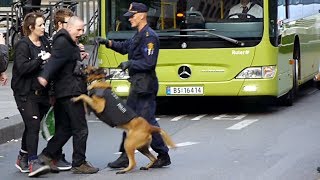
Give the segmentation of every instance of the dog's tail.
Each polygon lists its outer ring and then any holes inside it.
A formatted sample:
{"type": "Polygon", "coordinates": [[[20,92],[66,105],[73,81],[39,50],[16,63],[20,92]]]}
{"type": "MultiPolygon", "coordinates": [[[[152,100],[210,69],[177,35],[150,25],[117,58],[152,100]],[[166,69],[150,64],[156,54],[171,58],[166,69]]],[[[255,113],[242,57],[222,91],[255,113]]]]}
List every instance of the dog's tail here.
{"type": "Polygon", "coordinates": [[[162,129],[156,126],[152,126],[151,131],[154,132],[160,133],[160,134],[162,137],[166,145],[172,148],[176,148],[176,145],[168,134],[162,129]]]}

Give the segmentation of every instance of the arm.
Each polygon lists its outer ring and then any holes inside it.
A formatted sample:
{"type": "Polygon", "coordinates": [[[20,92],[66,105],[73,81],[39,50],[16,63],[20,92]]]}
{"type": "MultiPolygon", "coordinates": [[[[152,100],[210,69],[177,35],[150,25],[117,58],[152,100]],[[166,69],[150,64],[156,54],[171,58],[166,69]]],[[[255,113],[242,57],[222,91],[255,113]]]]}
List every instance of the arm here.
{"type": "Polygon", "coordinates": [[[0,73],[6,71],[8,64],[9,59],[8,56],[8,47],[5,45],[0,43],[0,73]]]}
{"type": "Polygon", "coordinates": [[[132,44],[132,39],[127,39],[129,40],[118,42],[119,41],[114,41],[112,40],[109,44],[111,45],[110,48],[115,51],[123,55],[128,53],[129,46],[132,44]]]}
{"type": "Polygon", "coordinates": [[[15,49],[15,53],[14,62],[18,71],[21,75],[26,75],[34,73],[38,71],[42,63],[42,59],[39,57],[35,59],[31,59],[31,55],[30,51],[29,46],[26,42],[22,41],[19,41],[15,49]]]}
{"type": "Polygon", "coordinates": [[[51,55],[50,59],[44,68],[40,75],[40,77],[41,77],[47,81],[48,81],[53,78],[54,73],[55,74],[68,62],[72,55],[72,47],[68,41],[63,37],[59,37],[54,43],[52,47],[51,55]]]}

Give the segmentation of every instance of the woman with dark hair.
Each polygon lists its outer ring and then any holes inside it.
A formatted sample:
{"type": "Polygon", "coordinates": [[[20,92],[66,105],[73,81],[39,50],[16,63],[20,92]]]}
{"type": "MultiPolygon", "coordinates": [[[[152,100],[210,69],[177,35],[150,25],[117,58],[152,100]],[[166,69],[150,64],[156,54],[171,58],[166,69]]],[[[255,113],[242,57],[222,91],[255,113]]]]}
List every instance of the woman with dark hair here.
{"type": "Polygon", "coordinates": [[[38,12],[31,12],[25,16],[23,23],[23,32],[25,36],[16,44],[13,59],[13,65],[11,86],[18,109],[22,117],[25,127],[22,138],[21,148],[15,166],[22,172],[29,172],[29,177],[35,177],[50,171],[50,167],[48,165],[44,165],[38,158],[37,154],[40,128],[40,122],[50,107],[48,89],[43,88],[37,81],[37,77],[50,56],[50,46],[49,42],[44,35],[45,30],[44,17],[42,13],[38,12]]]}

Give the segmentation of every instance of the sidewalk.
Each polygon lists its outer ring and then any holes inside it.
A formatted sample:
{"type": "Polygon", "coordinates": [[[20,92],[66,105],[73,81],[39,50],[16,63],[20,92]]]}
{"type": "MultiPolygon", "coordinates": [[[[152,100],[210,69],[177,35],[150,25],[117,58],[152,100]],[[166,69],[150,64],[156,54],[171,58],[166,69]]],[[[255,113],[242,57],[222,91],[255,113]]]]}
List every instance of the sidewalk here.
{"type": "MultiPolygon", "coordinates": [[[[16,105],[11,88],[12,67],[13,63],[11,62],[8,67],[6,72],[9,78],[8,83],[6,86],[0,86],[0,144],[7,143],[5,142],[10,141],[13,139],[17,139],[22,137],[23,129],[24,131],[24,126],[23,122],[16,105]]],[[[91,55],[92,49],[93,51],[93,46],[85,46],[86,51],[91,55]]]]}

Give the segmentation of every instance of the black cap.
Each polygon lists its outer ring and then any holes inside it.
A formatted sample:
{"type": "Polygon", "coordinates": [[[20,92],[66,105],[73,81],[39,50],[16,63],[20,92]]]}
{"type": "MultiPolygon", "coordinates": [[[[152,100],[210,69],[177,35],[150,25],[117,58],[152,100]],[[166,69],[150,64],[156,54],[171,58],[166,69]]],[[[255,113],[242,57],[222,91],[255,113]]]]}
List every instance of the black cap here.
{"type": "Polygon", "coordinates": [[[130,5],[130,6],[128,10],[123,16],[130,17],[137,13],[146,12],[148,12],[148,8],[145,4],[141,3],[133,2],[130,5]]]}

